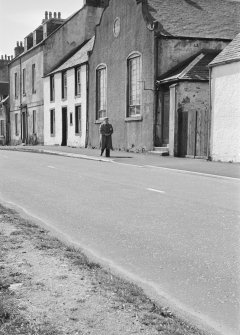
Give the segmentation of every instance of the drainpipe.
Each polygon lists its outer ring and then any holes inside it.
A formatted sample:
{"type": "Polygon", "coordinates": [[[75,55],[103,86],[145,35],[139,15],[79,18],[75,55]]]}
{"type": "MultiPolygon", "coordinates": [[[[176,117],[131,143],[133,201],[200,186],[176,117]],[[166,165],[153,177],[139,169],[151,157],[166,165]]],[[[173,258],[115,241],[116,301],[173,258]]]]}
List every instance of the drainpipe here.
{"type": "Polygon", "coordinates": [[[208,123],[208,127],[207,142],[208,140],[207,147],[207,159],[210,160],[211,160],[211,132],[212,114],[212,69],[213,68],[209,67],[209,108],[208,123]]]}
{"type": "Polygon", "coordinates": [[[154,74],[154,93],[153,112],[153,147],[155,146],[156,136],[156,126],[157,118],[158,100],[158,91],[156,90],[156,82],[158,75],[158,36],[157,38],[155,31],[154,34],[154,63],[153,68],[154,74]]]}
{"type": "Polygon", "coordinates": [[[85,147],[86,149],[88,145],[89,131],[89,65],[90,64],[86,63],[86,132],[85,143],[85,147]]]}

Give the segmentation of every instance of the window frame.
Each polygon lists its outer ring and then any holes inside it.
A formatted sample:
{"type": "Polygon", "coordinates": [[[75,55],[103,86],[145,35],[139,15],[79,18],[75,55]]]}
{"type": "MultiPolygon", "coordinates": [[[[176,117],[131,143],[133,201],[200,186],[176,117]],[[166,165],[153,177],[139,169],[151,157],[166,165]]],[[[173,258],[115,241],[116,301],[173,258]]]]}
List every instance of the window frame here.
{"type": "Polygon", "coordinates": [[[36,64],[34,64],[36,63],[32,64],[32,93],[35,94],[36,92],[36,64]]]}
{"type": "Polygon", "coordinates": [[[62,74],[62,100],[66,100],[67,98],[67,71],[63,71],[62,74]]]}
{"type": "Polygon", "coordinates": [[[55,137],[55,108],[51,109],[50,110],[50,135],[51,137],[55,137]]]}
{"type": "Polygon", "coordinates": [[[142,54],[138,52],[133,52],[128,56],[127,61],[127,100],[126,117],[129,118],[136,118],[141,117],[142,108],[142,54]],[[135,112],[131,112],[131,109],[135,110],[133,111],[135,112]],[[135,61],[138,63],[134,64],[134,62],[135,61]]]}
{"type": "Polygon", "coordinates": [[[103,118],[107,116],[107,68],[106,64],[100,64],[96,69],[96,120],[100,122],[103,118]],[[103,73],[103,81],[101,78],[101,73],[103,73]],[[105,107],[103,108],[100,107],[105,107]]]}
{"type": "Polygon", "coordinates": [[[81,96],[82,86],[81,76],[82,72],[82,67],[81,65],[75,68],[75,96],[79,97],[81,96]]]}
{"type": "Polygon", "coordinates": [[[18,99],[18,74],[16,71],[14,74],[14,95],[15,99],[18,99]]]}
{"type": "Polygon", "coordinates": [[[50,77],[50,102],[54,102],[55,100],[55,78],[54,74],[52,75],[50,75],[49,79],[50,77]]]}
{"type": "Polygon", "coordinates": [[[25,67],[22,71],[22,92],[23,96],[26,96],[26,69],[25,67]]]}
{"type": "Polygon", "coordinates": [[[75,106],[75,135],[81,135],[82,131],[82,105],[80,104],[76,105],[75,106]]]}

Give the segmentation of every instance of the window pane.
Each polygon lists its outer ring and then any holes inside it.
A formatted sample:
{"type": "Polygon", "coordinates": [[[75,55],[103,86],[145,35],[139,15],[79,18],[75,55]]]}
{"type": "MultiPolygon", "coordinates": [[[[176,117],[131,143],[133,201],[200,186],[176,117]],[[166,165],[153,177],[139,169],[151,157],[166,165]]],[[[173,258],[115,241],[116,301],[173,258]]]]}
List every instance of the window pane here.
{"type": "Polygon", "coordinates": [[[102,68],[98,70],[97,71],[97,119],[100,119],[106,116],[106,103],[107,99],[106,94],[107,87],[106,86],[106,68],[102,68]]]}
{"type": "Polygon", "coordinates": [[[140,63],[141,57],[139,56],[129,59],[128,64],[128,88],[129,86],[128,95],[128,116],[132,116],[140,114],[141,94],[141,65],[140,63]]]}

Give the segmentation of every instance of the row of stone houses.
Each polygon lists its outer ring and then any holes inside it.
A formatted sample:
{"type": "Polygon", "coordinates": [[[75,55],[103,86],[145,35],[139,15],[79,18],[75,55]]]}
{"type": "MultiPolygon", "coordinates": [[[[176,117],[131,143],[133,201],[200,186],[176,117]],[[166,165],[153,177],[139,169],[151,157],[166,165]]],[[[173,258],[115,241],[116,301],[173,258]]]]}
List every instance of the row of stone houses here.
{"type": "MultiPolygon", "coordinates": [[[[227,119],[230,115],[235,125],[235,144],[231,148],[231,155],[218,155],[212,142],[219,139],[219,127],[228,126],[225,121],[213,122],[213,116],[222,117],[221,112],[214,112],[213,108],[219,109],[217,98],[210,104],[210,95],[216,91],[209,88],[209,66],[211,62],[211,76],[215,73],[218,58],[240,30],[240,3],[221,0],[99,0],[85,0],[84,7],[64,21],[59,13],[45,13],[45,17],[41,25],[25,38],[24,45],[18,44],[15,50],[15,57],[9,65],[10,81],[10,132],[11,144],[24,143],[28,144],[63,145],[82,147],[99,147],[99,125],[105,116],[109,117],[114,129],[113,146],[117,150],[149,151],[153,150],[176,156],[189,157],[212,157],[216,159],[239,161],[238,147],[239,139],[239,110],[224,111],[227,119]]],[[[222,137],[220,146],[230,147],[228,129],[224,128],[226,138],[222,137]]]]}

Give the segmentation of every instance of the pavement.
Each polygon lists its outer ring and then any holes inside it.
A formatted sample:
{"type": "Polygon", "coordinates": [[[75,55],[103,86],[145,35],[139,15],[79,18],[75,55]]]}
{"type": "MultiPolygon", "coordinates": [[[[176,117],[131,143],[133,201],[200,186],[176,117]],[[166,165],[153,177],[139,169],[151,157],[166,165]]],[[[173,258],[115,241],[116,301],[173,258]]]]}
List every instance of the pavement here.
{"type": "Polygon", "coordinates": [[[143,153],[138,153],[122,151],[111,151],[111,158],[100,157],[100,150],[88,148],[76,148],[64,146],[29,146],[20,145],[16,146],[0,146],[0,150],[7,150],[29,152],[57,155],[62,156],[75,158],[122,164],[129,164],[133,165],[155,167],[153,168],[171,169],[196,173],[235,178],[240,179],[240,163],[232,163],[214,162],[203,159],[181,158],[176,157],[160,156],[157,154],[152,154],[147,152],[143,153]]]}

